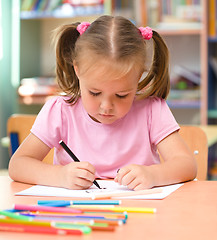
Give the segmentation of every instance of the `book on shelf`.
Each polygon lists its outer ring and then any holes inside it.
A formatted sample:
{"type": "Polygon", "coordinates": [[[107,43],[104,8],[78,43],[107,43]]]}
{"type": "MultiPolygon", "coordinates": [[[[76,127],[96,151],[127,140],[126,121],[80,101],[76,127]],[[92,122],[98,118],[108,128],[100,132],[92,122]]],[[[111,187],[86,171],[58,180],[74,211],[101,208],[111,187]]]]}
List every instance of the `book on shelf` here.
{"type": "Polygon", "coordinates": [[[182,99],[187,101],[187,100],[191,101],[190,100],[194,101],[192,100],[199,100],[200,98],[200,89],[189,89],[183,90],[175,89],[171,89],[168,97],[168,100],[177,100],[182,99]]]}
{"type": "Polygon", "coordinates": [[[64,0],[61,2],[66,3],[68,3],[75,6],[80,5],[94,5],[103,4],[104,2],[104,0],[64,0]]]}
{"type": "Polygon", "coordinates": [[[170,99],[168,97],[167,102],[170,108],[176,108],[193,109],[197,109],[201,107],[201,101],[198,99],[170,99]]]}
{"type": "Polygon", "coordinates": [[[60,0],[22,0],[21,7],[21,11],[51,11],[58,7],[63,2],[60,0]]]}
{"type": "Polygon", "coordinates": [[[31,11],[32,7],[33,9],[34,3],[36,1],[33,0],[22,0],[21,5],[21,11],[31,11]]]}
{"type": "Polygon", "coordinates": [[[168,30],[187,29],[201,29],[201,20],[202,8],[200,0],[183,0],[179,1],[169,0],[146,0],[147,6],[147,12],[148,16],[147,25],[157,29],[164,30],[168,30]]]}
{"type": "Polygon", "coordinates": [[[55,81],[55,78],[53,77],[36,77],[32,78],[25,78],[21,80],[21,84],[18,89],[18,91],[19,95],[23,97],[28,96],[42,96],[53,95],[58,92],[58,87],[55,81]]]}
{"type": "Polygon", "coordinates": [[[103,5],[104,1],[102,0],[61,0],[22,0],[21,7],[21,11],[52,11],[61,6],[65,4],[68,4],[72,6],[73,7],[84,6],[82,7],[88,6],[92,6],[103,5]]]}
{"type": "Polygon", "coordinates": [[[176,101],[188,102],[192,104],[197,104],[200,100],[201,95],[200,86],[200,74],[185,67],[179,65],[175,65],[173,69],[174,74],[171,80],[171,89],[168,98],[168,100],[173,101],[173,104],[175,100],[176,101]]]}
{"type": "Polygon", "coordinates": [[[176,83],[180,81],[180,78],[182,81],[186,81],[187,85],[188,88],[192,86],[196,86],[196,87],[200,85],[201,80],[201,76],[199,70],[198,72],[191,70],[186,67],[179,65],[175,65],[173,69],[173,71],[175,75],[172,80],[172,84],[176,83]]]}
{"type": "Polygon", "coordinates": [[[135,1],[125,0],[111,0],[110,3],[111,14],[116,16],[120,15],[124,16],[129,19],[134,23],[135,21],[134,10],[133,10],[137,3],[135,1]]]}
{"type": "Polygon", "coordinates": [[[217,78],[217,57],[215,57],[213,56],[209,58],[209,62],[212,69],[214,73],[216,78],[217,78]]]}
{"type": "Polygon", "coordinates": [[[209,170],[209,179],[211,180],[215,180],[216,182],[217,178],[217,159],[214,159],[214,163],[213,161],[212,165],[209,170]]]}
{"type": "Polygon", "coordinates": [[[210,37],[214,37],[216,36],[217,20],[216,11],[217,3],[216,5],[216,0],[209,0],[208,15],[208,32],[210,37]]]}
{"type": "Polygon", "coordinates": [[[87,15],[102,14],[104,10],[104,1],[102,0],[89,0],[91,1],[83,0],[78,1],[68,0],[22,0],[21,7],[21,18],[26,19],[30,18],[51,17],[70,17],[74,16],[87,15]]]}

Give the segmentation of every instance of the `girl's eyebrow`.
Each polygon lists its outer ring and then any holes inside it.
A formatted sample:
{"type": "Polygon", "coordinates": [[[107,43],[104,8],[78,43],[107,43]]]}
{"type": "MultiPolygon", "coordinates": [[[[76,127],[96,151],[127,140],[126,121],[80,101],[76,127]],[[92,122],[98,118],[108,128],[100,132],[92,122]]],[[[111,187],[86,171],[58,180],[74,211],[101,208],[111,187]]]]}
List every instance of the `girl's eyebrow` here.
{"type": "Polygon", "coordinates": [[[133,88],[125,90],[121,91],[118,91],[118,93],[127,93],[133,91],[133,88]]]}
{"type": "Polygon", "coordinates": [[[90,88],[90,91],[96,91],[101,92],[101,90],[94,88],[90,88]]]}
{"type": "MultiPolygon", "coordinates": [[[[116,91],[116,93],[123,93],[121,94],[125,93],[128,93],[134,90],[133,88],[129,88],[131,89],[119,90],[121,91],[116,91]]],[[[90,91],[102,92],[103,91],[96,88],[90,88],[90,91]]]]}

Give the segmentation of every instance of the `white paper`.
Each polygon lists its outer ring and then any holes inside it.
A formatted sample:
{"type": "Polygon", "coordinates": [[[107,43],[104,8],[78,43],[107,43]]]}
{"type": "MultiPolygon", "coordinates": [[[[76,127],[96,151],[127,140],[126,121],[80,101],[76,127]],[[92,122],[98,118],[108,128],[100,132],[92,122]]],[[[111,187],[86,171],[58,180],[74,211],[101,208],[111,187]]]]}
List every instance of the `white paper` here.
{"type": "MultiPolygon", "coordinates": [[[[17,193],[14,195],[33,196],[48,196],[63,197],[84,198],[91,198],[95,195],[99,194],[100,193],[117,193],[131,191],[125,186],[120,185],[117,183],[113,181],[109,180],[97,180],[101,188],[106,188],[104,189],[99,189],[94,185],[92,185],[90,189],[84,190],[71,190],[63,188],[54,187],[37,185],[17,193]]],[[[125,197],[121,197],[121,198],[130,199],[162,199],[166,197],[183,185],[184,184],[173,184],[175,185],[171,185],[162,187],[156,187],[162,189],[162,192],[158,193],[132,196],[125,197]]]]}

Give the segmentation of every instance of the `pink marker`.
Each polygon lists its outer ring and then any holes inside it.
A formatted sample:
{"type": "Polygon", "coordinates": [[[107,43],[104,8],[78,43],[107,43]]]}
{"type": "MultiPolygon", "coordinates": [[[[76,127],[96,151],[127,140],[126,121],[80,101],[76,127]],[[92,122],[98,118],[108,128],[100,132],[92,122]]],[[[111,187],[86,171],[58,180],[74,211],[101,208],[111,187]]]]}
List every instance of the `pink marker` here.
{"type": "Polygon", "coordinates": [[[29,205],[15,204],[14,207],[15,210],[32,211],[38,211],[49,212],[66,213],[82,213],[82,210],[78,209],[69,208],[63,207],[51,207],[45,206],[33,205],[29,205]]]}

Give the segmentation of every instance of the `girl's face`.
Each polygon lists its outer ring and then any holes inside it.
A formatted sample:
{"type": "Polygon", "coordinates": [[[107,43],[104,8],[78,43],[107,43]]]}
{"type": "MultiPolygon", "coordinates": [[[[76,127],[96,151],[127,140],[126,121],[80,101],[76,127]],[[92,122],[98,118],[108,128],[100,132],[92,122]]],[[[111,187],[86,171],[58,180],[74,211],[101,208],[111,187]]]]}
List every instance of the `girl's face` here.
{"type": "MultiPolygon", "coordinates": [[[[80,75],[79,72],[79,68],[75,66],[75,70],[77,75],[79,79],[80,88],[81,92],[81,98],[85,109],[91,118],[96,121],[105,124],[110,124],[121,118],[127,114],[130,109],[134,99],[137,89],[138,83],[140,76],[138,72],[134,68],[124,76],[117,78],[111,78],[112,74],[105,74],[105,71],[100,71],[99,67],[96,71],[89,71],[87,73],[80,75]]],[[[107,72],[111,71],[109,68],[107,72]]]]}

